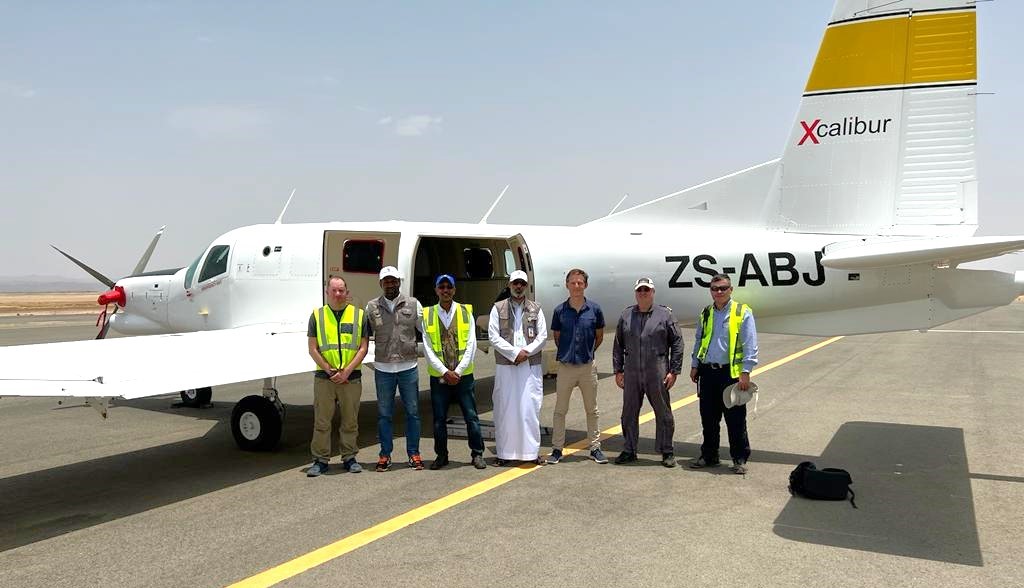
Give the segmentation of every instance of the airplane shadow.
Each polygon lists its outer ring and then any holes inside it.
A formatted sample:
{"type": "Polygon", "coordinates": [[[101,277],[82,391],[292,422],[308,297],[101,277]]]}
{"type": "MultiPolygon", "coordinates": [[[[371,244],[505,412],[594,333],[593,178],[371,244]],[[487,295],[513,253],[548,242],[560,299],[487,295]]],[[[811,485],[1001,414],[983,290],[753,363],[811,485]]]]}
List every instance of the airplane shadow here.
{"type": "Polygon", "coordinates": [[[795,541],[981,567],[983,562],[976,523],[970,477],[962,429],[873,422],[849,422],[842,425],[820,457],[811,459],[819,467],[839,467],[851,472],[858,510],[846,502],[815,501],[799,497],[792,498],[774,522],[774,531],[778,536],[795,541]]]}

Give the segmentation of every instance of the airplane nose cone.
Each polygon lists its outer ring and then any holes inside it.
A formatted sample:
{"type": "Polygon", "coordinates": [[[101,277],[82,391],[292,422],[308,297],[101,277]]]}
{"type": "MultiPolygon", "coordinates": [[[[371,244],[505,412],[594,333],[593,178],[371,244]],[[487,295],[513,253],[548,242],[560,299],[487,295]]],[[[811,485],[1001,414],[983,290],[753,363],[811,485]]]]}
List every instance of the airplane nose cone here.
{"type": "Polygon", "coordinates": [[[126,296],[124,288],[121,286],[116,286],[112,289],[103,293],[98,297],[97,301],[99,305],[104,306],[114,303],[123,308],[126,303],[126,296]]]}

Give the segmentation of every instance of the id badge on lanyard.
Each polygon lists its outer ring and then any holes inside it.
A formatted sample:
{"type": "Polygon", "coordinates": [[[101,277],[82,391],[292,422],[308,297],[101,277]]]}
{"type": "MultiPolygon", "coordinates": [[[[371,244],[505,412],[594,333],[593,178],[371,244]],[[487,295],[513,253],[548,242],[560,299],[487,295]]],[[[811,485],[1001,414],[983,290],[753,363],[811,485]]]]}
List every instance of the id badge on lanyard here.
{"type": "Polygon", "coordinates": [[[513,346],[522,348],[526,346],[526,339],[521,329],[517,329],[514,333],[514,337],[513,346]]]}

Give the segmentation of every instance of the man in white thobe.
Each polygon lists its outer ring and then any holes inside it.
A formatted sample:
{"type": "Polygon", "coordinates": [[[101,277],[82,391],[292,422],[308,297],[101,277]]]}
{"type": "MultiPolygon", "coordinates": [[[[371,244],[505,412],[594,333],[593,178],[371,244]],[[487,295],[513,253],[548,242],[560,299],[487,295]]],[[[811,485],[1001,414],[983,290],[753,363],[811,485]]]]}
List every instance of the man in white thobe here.
{"type": "Polygon", "coordinates": [[[539,456],[540,440],[539,415],[543,399],[542,359],[541,352],[547,338],[547,327],[540,304],[526,298],[528,276],[525,271],[515,270],[509,277],[510,298],[495,303],[490,313],[488,328],[489,341],[495,352],[496,369],[493,399],[497,461],[496,465],[503,466],[514,460],[544,464],[539,456]]]}

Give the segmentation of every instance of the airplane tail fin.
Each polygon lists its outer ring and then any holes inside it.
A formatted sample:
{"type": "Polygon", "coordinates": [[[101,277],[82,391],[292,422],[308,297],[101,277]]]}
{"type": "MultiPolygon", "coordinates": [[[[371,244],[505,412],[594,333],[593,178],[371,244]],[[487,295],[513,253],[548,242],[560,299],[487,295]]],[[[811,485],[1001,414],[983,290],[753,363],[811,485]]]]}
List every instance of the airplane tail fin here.
{"type": "Polygon", "coordinates": [[[976,121],[976,13],[974,3],[966,0],[837,0],[806,86],[801,105],[764,210],[768,227],[796,232],[908,235],[972,235],[977,228],[976,121]]]}

